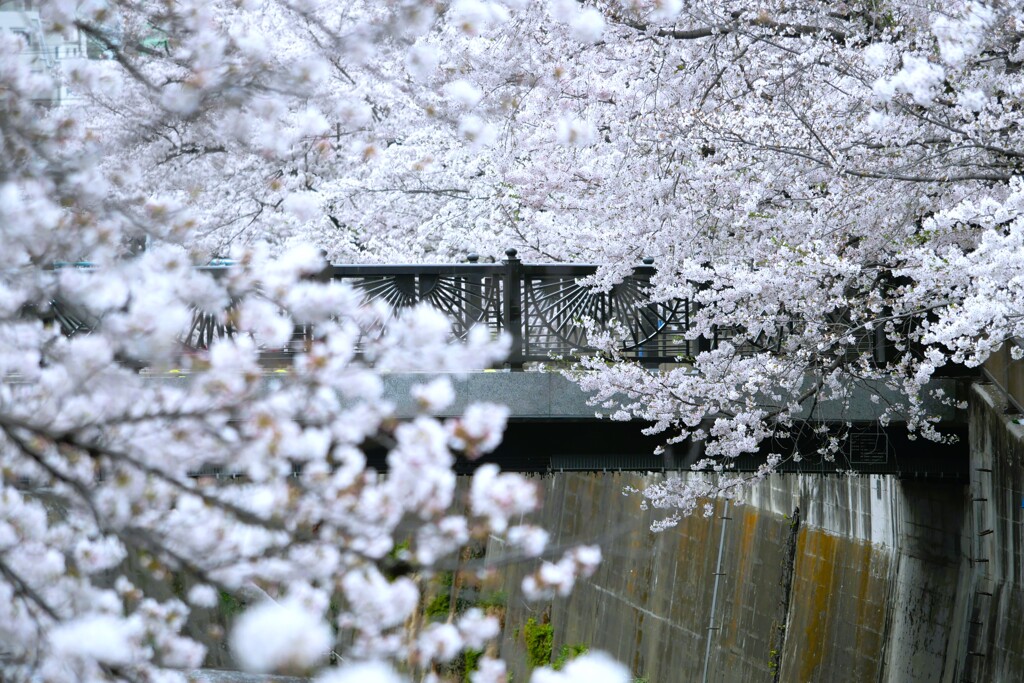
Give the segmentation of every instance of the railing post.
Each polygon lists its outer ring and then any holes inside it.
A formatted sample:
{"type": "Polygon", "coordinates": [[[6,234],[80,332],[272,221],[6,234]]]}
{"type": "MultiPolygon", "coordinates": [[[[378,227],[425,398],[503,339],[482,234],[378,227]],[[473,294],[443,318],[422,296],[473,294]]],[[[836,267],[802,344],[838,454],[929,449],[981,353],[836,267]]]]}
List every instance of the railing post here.
{"type": "MultiPolygon", "coordinates": [[[[654,350],[654,354],[649,354],[646,344],[639,344],[636,349],[637,357],[644,360],[648,355],[657,355],[657,350],[661,344],[660,333],[662,321],[658,315],[656,306],[649,302],[645,306],[652,316],[654,320],[654,333],[650,336],[654,350]]],[[[634,316],[634,320],[637,327],[636,338],[637,343],[643,337],[644,333],[642,324],[638,318],[634,316]]],[[[636,268],[632,277],[639,282],[645,284],[649,287],[650,283],[650,276],[643,279],[639,277],[636,268]]],[[[643,257],[642,262],[643,266],[648,267],[652,267],[655,261],[653,257],[643,257]]],[[[649,365],[649,361],[641,360],[645,367],[649,365]]],[[[648,290],[645,295],[650,295],[648,290]]]]}
{"type": "Polygon", "coordinates": [[[511,369],[522,370],[524,361],[523,333],[522,289],[523,271],[522,263],[517,257],[517,249],[510,248],[505,251],[506,257],[504,261],[506,269],[503,293],[503,306],[502,315],[506,332],[511,335],[512,343],[507,363],[511,369]]]}
{"type": "Polygon", "coordinates": [[[883,367],[889,363],[890,359],[890,343],[885,333],[884,326],[876,325],[873,332],[874,336],[873,340],[873,352],[875,363],[883,367]]]}

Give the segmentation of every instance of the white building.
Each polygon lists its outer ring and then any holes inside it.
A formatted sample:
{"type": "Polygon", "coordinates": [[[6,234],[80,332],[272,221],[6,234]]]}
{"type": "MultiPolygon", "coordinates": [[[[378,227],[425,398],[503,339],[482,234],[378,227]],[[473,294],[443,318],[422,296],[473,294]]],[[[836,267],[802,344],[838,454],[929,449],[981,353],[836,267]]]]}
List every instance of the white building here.
{"type": "Polygon", "coordinates": [[[20,34],[26,45],[21,57],[30,62],[33,70],[46,71],[54,76],[56,85],[51,96],[42,102],[53,107],[67,102],[72,98],[61,78],[61,65],[64,60],[81,58],[87,56],[87,40],[85,35],[75,28],[71,37],[46,32],[37,7],[42,3],[34,0],[0,0],[0,31],[9,31],[20,34]]]}

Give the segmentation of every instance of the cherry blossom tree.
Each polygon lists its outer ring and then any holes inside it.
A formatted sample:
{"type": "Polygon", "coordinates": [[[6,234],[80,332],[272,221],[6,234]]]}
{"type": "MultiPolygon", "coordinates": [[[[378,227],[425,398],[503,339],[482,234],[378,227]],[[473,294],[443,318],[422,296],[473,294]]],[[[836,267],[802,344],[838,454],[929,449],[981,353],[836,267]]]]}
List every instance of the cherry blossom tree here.
{"type": "Polygon", "coordinates": [[[260,47],[266,62],[316,80],[315,95],[290,108],[279,98],[218,112],[236,128],[197,126],[149,137],[131,160],[141,187],[168,188],[170,207],[191,203],[203,228],[188,245],[208,255],[256,238],[311,240],[339,260],[458,260],[471,251],[496,258],[512,245],[527,259],[603,263],[593,285],[608,288],[645,256],[656,259],[651,299],[686,298],[700,305],[687,336],[718,340],[716,349],[672,373],[652,375],[616,356],[584,363],[583,385],[624,417],[641,417],[677,439],[709,439],[707,453],[720,464],[804,423],[821,399],[843,400],[856,385],[894,388],[901,397],[883,417],[900,414],[914,432],[940,439],[921,401],[921,389],[941,367],[957,362],[973,367],[1020,328],[1017,258],[1021,13],[1015,3],[847,3],[837,8],[814,2],[490,2],[462,0],[444,6],[403,5],[396,20],[362,7],[340,17],[306,6],[261,12],[262,27],[274,23],[280,48],[260,47]],[[307,73],[287,60],[330,43],[392,30],[371,49],[332,56],[307,73]],[[280,134],[267,136],[246,120],[274,116],[280,134]],[[240,154],[233,145],[262,139],[258,153],[240,154]]]}
{"type": "MultiPolygon", "coordinates": [[[[319,282],[322,247],[332,260],[459,259],[470,251],[496,257],[513,245],[527,258],[605,263],[592,285],[610,287],[643,256],[656,259],[651,299],[689,298],[698,304],[688,336],[718,342],[668,372],[652,373],[617,353],[614,329],[590,335],[607,354],[583,360],[575,375],[617,418],[644,418],[672,439],[704,441],[705,464],[719,468],[809,423],[822,400],[845,400],[856,385],[889,386],[903,398],[885,410],[928,438],[943,438],[920,400],[930,378],[950,362],[974,366],[1021,328],[1020,60],[1023,12],[1015,3],[851,3],[646,0],[402,2],[55,0],[38,4],[47,31],[84,31],[99,58],[67,63],[59,75],[30,69],[19,36],[0,33],[1,170],[0,472],[0,664],[6,678],[29,680],[175,680],[202,660],[202,648],[181,634],[188,611],[240,590],[266,594],[231,637],[242,663],[254,669],[313,671],[342,632],[351,644],[325,681],[394,680],[399,670],[430,679],[434,665],[494,635],[495,623],[477,612],[417,631],[404,628],[421,595],[420,576],[446,564],[463,544],[493,532],[532,556],[543,552],[543,533],[513,522],[538,504],[529,482],[484,466],[477,471],[463,512],[457,512],[452,459],[494,445],[505,414],[497,407],[479,407],[459,421],[430,417],[451,395],[443,383],[416,389],[425,414],[398,424],[381,396],[380,373],[429,357],[428,371],[463,371],[495,362],[504,347],[483,335],[457,346],[439,315],[421,308],[396,321],[338,283],[319,282]],[[196,308],[224,317],[230,303],[238,335],[215,344],[184,380],[151,380],[131,368],[189,366],[176,339],[196,308]],[[157,600],[118,571],[129,553],[143,557],[152,576],[185,572],[197,582],[185,599],[157,600]],[[298,322],[315,324],[316,336],[289,372],[265,377],[258,362],[260,345],[280,345],[298,322]],[[79,103],[50,111],[38,105],[61,77],[79,103]],[[193,475],[212,464],[240,476],[235,485],[213,485],[193,475]],[[389,451],[387,477],[366,468],[367,443],[389,451]],[[221,278],[193,268],[217,255],[237,264],[221,278]],[[90,333],[66,338],[55,321],[70,310],[90,333]]],[[[599,559],[594,549],[573,549],[541,565],[525,586],[533,597],[562,594],[599,559]]],[[[734,494],[742,479],[710,478],[648,490],[654,504],[688,514],[706,496],[734,494]]],[[[541,680],[622,680],[625,673],[596,656],[541,680]]],[[[475,680],[501,681],[503,665],[486,658],[475,680]]],[[[823,454],[835,453],[842,432],[823,434],[823,454]]],[[[802,453],[774,452],[764,470],[802,453]]]]}
{"type": "MultiPolygon", "coordinates": [[[[767,465],[807,455],[775,443],[806,428],[820,432],[820,456],[834,457],[846,430],[830,430],[816,419],[821,401],[846,402],[856,388],[865,388],[884,405],[880,419],[904,418],[912,433],[944,439],[922,399],[930,378],[954,364],[975,368],[1008,338],[1021,334],[1020,210],[1022,10],[1016,3],[953,2],[925,3],[576,2],[555,0],[547,3],[454,2],[446,17],[413,44],[401,93],[376,87],[366,102],[381,102],[365,164],[314,182],[325,213],[303,230],[334,254],[363,258],[456,258],[470,250],[495,256],[510,242],[528,258],[606,264],[592,284],[609,288],[645,256],[656,259],[651,299],[687,298],[699,305],[687,337],[714,340],[713,347],[669,372],[653,374],[615,352],[615,336],[592,335],[591,343],[605,343],[607,354],[583,360],[576,377],[618,419],[643,418],[674,441],[704,442],[704,466],[722,469],[743,453],[768,450],[767,465]]],[[[728,493],[744,480],[715,478],[713,483],[669,485],[648,492],[655,503],[689,512],[702,496],[728,493]]]]}
{"type": "MultiPolygon", "coordinates": [[[[546,549],[547,534],[521,521],[539,504],[537,489],[524,477],[481,465],[464,496],[456,491],[455,459],[487,453],[499,443],[508,411],[499,405],[474,405],[458,420],[431,417],[455,398],[445,378],[413,389],[423,414],[402,423],[383,396],[381,372],[413,369],[443,374],[490,367],[507,353],[507,341],[477,330],[456,344],[446,318],[425,307],[396,316],[341,283],[323,281],[320,249],[287,238],[316,210],[303,168],[331,150],[327,134],[375,115],[363,100],[371,88],[336,89],[329,80],[352,64],[383,79],[388,59],[402,64],[417,36],[459,16],[414,3],[318,6],[314,3],[125,2],[43,2],[37,7],[47,32],[83,31],[105,59],[83,60],[56,74],[32,69],[20,35],[0,33],[0,144],[5,162],[0,181],[0,367],[0,678],[13,681],[180,681],[204,660],[204,646],[182,632],[191,611],[215,608],[226,595],[253,602],[228,637],[236,661],[247,670],[318,674],[321,681],[439,680],[436,669],[469,648],[481,650],[499,634],[497,618],[472,609],[446,622],[416,626],[424,586],[432,572],[453,569],[463,546],[495,536],[538,564],[526,587],[533,598],[565,593],[601,559],[597,548],[546,549]],[[197,309],[236,330],[199,357],[186,353],[179,339],[197,309]],[[286,373],[265,373],[259,349],[287,344],[297,323],[316,330],[286,373]],[[81,100],[74,106],[47,111],[38,101],[63,77],[81,100]],[[219,275],[199,269],[212,245],[226,248],[235,265],[219,275]],[[387,475],[366,466],[368,447],[387,452],[387,475]],[[167,599],[152,588],[173,579],[189,589],[167,599]],[[185,368],[184,376],[160,377],[159,368],[185,368]],[[206,476],[215,470],[231,476],[227,484],[206,476]]],[[[496,683],[505,679],[503,663],[485,655],[472,678],[496,683]]],[[[596,655],[576,667],[625,681],[625,672],[596,655]]],[[[390,78],[388,93],[402,93],[402,80],[390,78]]]]}
{"type": "MultiPolygon", "coordinates": [[[[704,442],[702,466],[722,470],[740,453],[769,452],[763,474],[783,459],[808,455],[775,440],[810,428],[820,433],[820,456],[835,457],[846,430],[815,423],[817,406],[824,401],[848,402],[853,390],[863,387],[881,403],[894,392],[901,397],[880,411],[883,422],[900,415],[913,433],[942,440],[936,418],[921,406],[930,379],[952,363],[974,368],[1007,339],[1021,334],[1019,171],[1021,12],[1019,5],[970,3],[865,3],[828,7],[812,3],[686,5],[669,19],[608,7],[604,36],[632,33],[644,46],[645,67],[628,79],[630,94],[589,95],[579,113],[605,134],[576,158],[607,159],[599,150],[616,142],[616,123],[627,132],[622,164],[643,163],[601,186],[603,191],[630,188],[606,203],[643,226],[620,240],[593,240],[594,259],[627,264],[642,255],[654,256],[660,267],[652,296],[690,298],[701,306],[691,335],[720,340],[716,347],[671,372],[651,374],[615,355],[613,338],[607,341],[614,364],[601,357],[583,363],[582,383],[621,418],[642,417],[672,437],[704,442]]],[[[707,496],[740,493],[744,477],[670,481],[646,492],[652,504],[688,514],[707,496]]],[[[623,272],[612,267],[602,282],[606,284],[623,272]]],[[[574,81],[577,94],[594,79],[574,81]]],[[[607,52],[599,42],[588,51],[607,52]]]]}
{"type": "MultiPolygon", "coordinates": [[[[651,299],[689,298],[699,306],[687,336],[715,340],[714,348],[669,372],[653,374],[615,352],[615,337],[591,336],[608,354],[584,360],[575,375],[615,417],[646,419],[673,441],[701,441],[707,467],[726,468],[738,454],[768,450],[768,464],[807,455],[772,444],[801,430],[819,430],[823,457],[834,457],[845,436],[815,420],[821,401],[845,402],[858,387],[880,398],[882,421],[900,417],[916,435],[943,439],[921,396],[931,377],[953,363],[974,367],[1021,329],[1020,215],[1021,9],[1014,3],[847,3],[834,7],[815,2],[519,2],[505,3],[455,2],[403,53],[379,54],[344,73],[370,112],[334,161],[315,171],[296,172],[319,210],[299,231],[341,259],[459,258],[470,250],[496,257],[511,243],[527,258],[605,264],[592,284],[609,288],[645,256],[656,259],[651,299]]],[[[691,512],[702,496],[728,492],[744,481],[717,478],[711,483],[660,486],[649,493],[656,504],[691,512]]]]}

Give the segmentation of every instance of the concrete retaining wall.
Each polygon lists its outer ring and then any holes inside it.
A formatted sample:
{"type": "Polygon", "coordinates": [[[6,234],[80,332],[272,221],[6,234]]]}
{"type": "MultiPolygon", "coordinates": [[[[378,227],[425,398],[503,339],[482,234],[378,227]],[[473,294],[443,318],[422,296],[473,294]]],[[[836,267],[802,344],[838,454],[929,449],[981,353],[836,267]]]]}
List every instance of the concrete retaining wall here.
{"type": "MultiPolygon", "coordinates": [[[[561,473],[540,477],[546,505],[539,523],[557,533],[557,544],[603,541],[605,560],[595,576],[579,585],[571,597],[538,606],[513,597],[507,608],[501,654],[510,659],[516,680],[528,680],[522,627],[531,616],[553,626],[555,654],[564,643],[605,650],[631,666],[636,677],[654,682],[693,681],[707,681],[828,681],[1024,681],[1024,531],[1021,526],[1024,501],[1024,428],[1010,422],[988,390],[981,386],[972,392],[971,483],[902,481],[890,476],[845,477],[813,475],[778,475],[755,486],[742,506],[718,504],[712,518],[694,517],[661,534],[648,531],[657,513],[641,510],[639,498],[622,496],[623,486],[642,488],[664,475],[561,473]],[[786,554],[789,543],[796,544],[792,559],[786,554]]],[[[505,592],[514,597],[527,566],[511,566],[502,577],[505,592]]],[[[505,550],[492,541],[488,554],[498,558],[505,550]]]]}
{"type": "MultiPolygon", "coordinates": [[[[639,496],[623,496],[624,487],[642,488],[663,479],[664,474],[608,473],[562,473],[538,477],[546,503],[537,522],[554,533],[553,544],[602,543],[605,559],[595,576],[579,584],[569,599],[534,605],[521,600],[520,580],[533,565],[509,564],[491,587],[508,596],[500,654],[510,662],[515,681],[528,681],[524,628],[529,618],[552,625],[555,655],[564,644],[605,650],[631,667],[638,681],[661,683],[714,681],[723,683],[768,682],[1017,682],[1024,678],[1024,434],[1019,415],[1007,415],[997,391],[982,385],[972,388],[970,406],[970,481],[902,481],[890,476],[777,475],[754,486],[742,505],[718,503],[711,517],[695,516],[660,534],[648,530],[661,513],[642,509],[639,496]]],[[[209,666],[231,666],[225,650],[212,642],[209,666]]],[[[214,622],[199,620],[189,626],[201,638],[214,622]]],[[[499,560],[506,550],[493,540],[486,552],[499,560]]]]}
{"type": "Polygon", "coordinates": [[[971,570],[965,571],[961,583],[964,611],[968,617],[959,654],[965,661],[965,681],[1024,681],[1024,525],[1024,428],[1019,415],[1006,415],[1004,398],[990,385],[978,385],[974,390],[970,407],[972,460],[968,520],[964,533],[965,541],[964,565],[971,570]]]}

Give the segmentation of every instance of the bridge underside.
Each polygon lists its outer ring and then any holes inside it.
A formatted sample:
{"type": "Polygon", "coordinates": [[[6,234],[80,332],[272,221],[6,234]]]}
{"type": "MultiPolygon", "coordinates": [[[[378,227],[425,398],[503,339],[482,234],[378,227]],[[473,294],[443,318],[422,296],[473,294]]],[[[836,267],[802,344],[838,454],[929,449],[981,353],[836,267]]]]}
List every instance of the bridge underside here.
{"type": "MultiPolygon", "coordinates": [[[[588,419],[514,419],[510,422],[503,442],[496,451],[476,461],[459,460],[455,468],[459,474],[468,474],[485,462],[497,463],[503,470],[530,473],[543,473],[555,471],[686,471],[703,456],[701,444],[683,443],[670,447],[661,455],[654,455],[655,448],[664,441],[664,435],[648,436],[641,435],[642,423],[615,421],[588,419]]],[[[854,423],[845,444],[833,461],[816,454],[822,443],[810,436],[796,442],[781,440],[764,447],[760,453],[741,456],[733,461],[733,472],[755,472],[770,452],[788,456],[796,450],[803,457],[798,461],[786,458],[777,470],[784,473],[833,473],[888,474],[909,479],[941,479],[966,480],[968,476],[968,445],[965,425],[948,425],[942,432],[958,437],[957,443],[943,444],[909,437],[904,425],[896,423],[887,428],[880,427],[877,422],[854,423]]],[[[386,469],[384,451],[369,449],[369,464],[380,470],[386,469]]]]}

